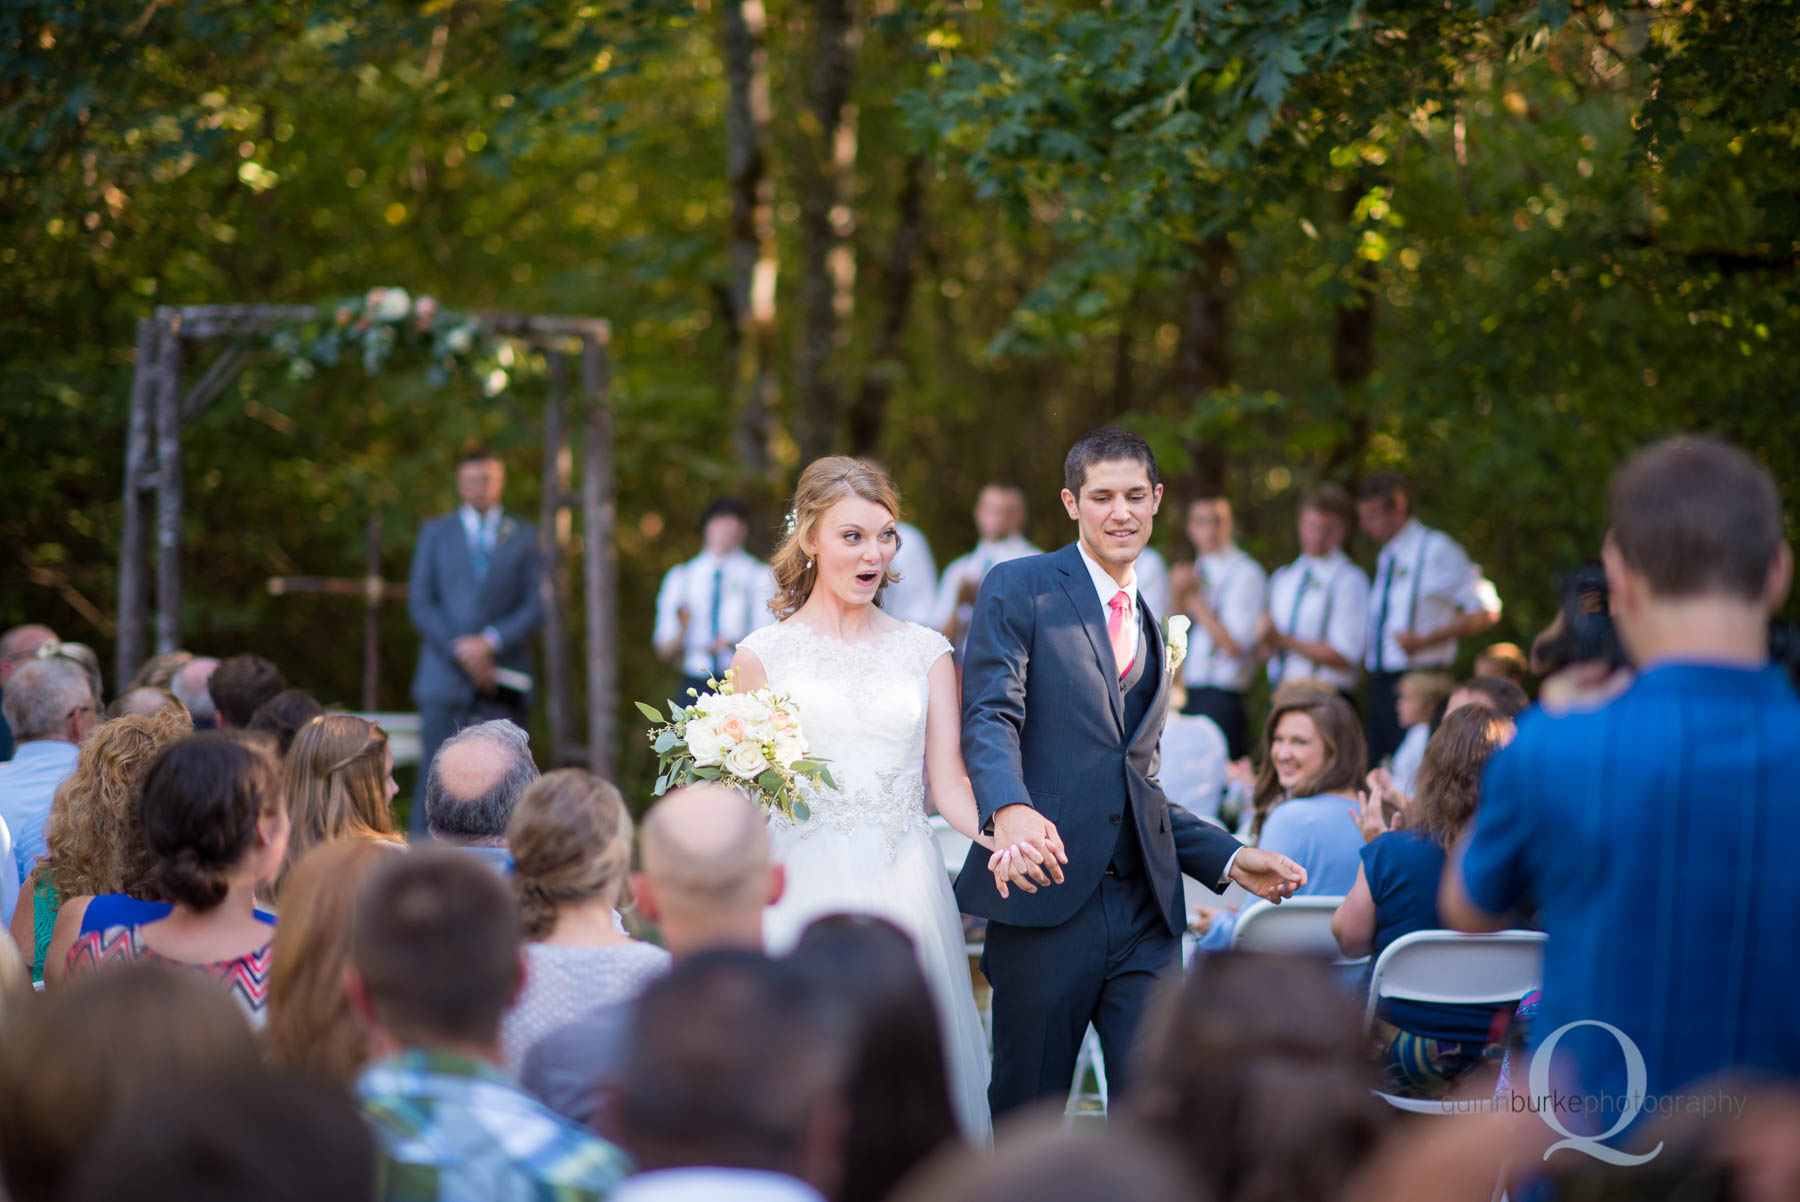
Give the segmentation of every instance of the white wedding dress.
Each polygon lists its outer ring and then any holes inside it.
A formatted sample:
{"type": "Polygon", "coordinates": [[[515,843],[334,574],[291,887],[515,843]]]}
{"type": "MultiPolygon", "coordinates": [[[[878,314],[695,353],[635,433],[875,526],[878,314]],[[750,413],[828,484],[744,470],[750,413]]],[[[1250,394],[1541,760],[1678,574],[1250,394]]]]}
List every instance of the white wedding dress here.
{"type": "Polygon", "coordinates": [[[785,866],[786,893],[765,915],[765,940],[772,955],[790,950],[808,923],[825,915],[847,912],[877,914],[910,934],[937,1008],[945,1046],[949,1086],[960,1122],[970,1137],[986,1140],[991,1126],[986,1092],[990,1069],[987,1039],[974,1003],[960,915],[924,809],[924,755],[930,667],[952,648],[939,633],[910,623],[863,643],[847,644],[793,620],[756,630],[739,644],[760,659],[772,687],[792,696],[811,755],[827,760],[837,790],[800,784],[811,815],[797,824],[777,816],[769,822],[775,858],[785,866]]]}

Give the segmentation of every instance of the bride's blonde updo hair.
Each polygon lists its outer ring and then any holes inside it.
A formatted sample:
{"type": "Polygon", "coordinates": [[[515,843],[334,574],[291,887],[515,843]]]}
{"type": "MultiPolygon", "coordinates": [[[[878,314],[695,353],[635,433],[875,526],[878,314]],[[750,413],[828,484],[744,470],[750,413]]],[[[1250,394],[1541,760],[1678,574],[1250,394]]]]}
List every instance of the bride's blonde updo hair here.
{"type": "MultiPolygon", "coordinates": [[[[845,456],[834,456],[816,460],[805,469],[798,482],[783,537],[770,563],[777,586],[769,607],[779,620],[790,616],[805,603],[817,581],[817,565],[803,548],[827,510],[845,497],[854,496],[887,509],[897,523],[901,515],[899,496],[884,469],[869,461],[845,456]]],[[[891,567],[876,597],[878,601],[886,586],[901,579],[891,567]]]]}

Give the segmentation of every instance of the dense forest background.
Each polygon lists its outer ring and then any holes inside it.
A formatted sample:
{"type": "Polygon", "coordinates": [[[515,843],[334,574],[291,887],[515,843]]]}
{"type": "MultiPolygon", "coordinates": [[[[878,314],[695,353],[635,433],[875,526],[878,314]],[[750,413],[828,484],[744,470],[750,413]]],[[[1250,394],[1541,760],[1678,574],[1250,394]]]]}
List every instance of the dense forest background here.
{"type": "MultiPolygon", "coordinates": [[[[326,303],[393,284],[453,306],[607,316],[615,325],[623,698],[657,697],[674,681],[645,637],[661,572],[693,552],[698,512],[721,491],[752,499],[765,545],[798,466],[822,452],[872,453],[889,465],[942,563],[973,541],[968,512],[983,480],[1016,480],[1034,500],[1030,535],[1052,547],[1071,534],[1055,498],[1063,449],[1084,428],[1119,421],[1152,438],[1171,488],[1156,544],[1178,556],[1180,499],[1221,485],[1238,503],[1240,542],[1270,565],[1294,554],[1294,502],[1308,485],[1397,464],[1416,479],[1421,516],[1459,536],[1507,601],[1499,636],[1524,640],[1554,612],[1553,573],[1597,549],[1608,471],[1637,444],[1673,430],[1719,431],[1761,455],[1800,504],[1800,0],[1651,0],[1645,3],[1355,0],[18,0],[0,11],[0,574],[0,626],[38,619],[111,655],[125,411],[136,321],[157,305],[224,302],[326,303]]],[[[453,455],[476,439],[501,448],[513,468],[508,507],[536,516],[542,365],[521,361],[496,394],[474,375],[441,382],[402,355],[372,376],[352,361],[302,379],[271,354],[260,358],[189,431],[183,642],[216,655],[256,649],[329,702],[354,702],[362,673],[354,600],[267,595],[270,574],[359,575],[370,514],[386,523],[385,573],[403,576],[416,523],[450,507],[453,455]]],[[[384,621],[382,705],[403,709],[416,641],[398,604],[384,621]]]]}

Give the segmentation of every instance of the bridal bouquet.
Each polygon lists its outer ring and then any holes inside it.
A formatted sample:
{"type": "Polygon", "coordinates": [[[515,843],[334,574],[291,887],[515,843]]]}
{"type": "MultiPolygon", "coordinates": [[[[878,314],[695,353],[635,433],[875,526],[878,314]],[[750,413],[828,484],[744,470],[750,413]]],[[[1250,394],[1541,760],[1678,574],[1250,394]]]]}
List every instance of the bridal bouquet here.
{"type": "Polygon", "coordinates": [[[766,687],[743,695],[734,690],[735,669],[727,671],[724,680],[708,680],[709,693],[690,691],[695,700],[684,708],[670,702],[667,719],[653,706],[638,701],[638,708],[653,724],[647,735],[659,759],[654,795],[698,781],[721,781],[745,791],[760,807],[799,823],[811,816],[797,786],[801,776],[831,788],[837,788],[823,759],[807,758],[808,745],[791,697],[766,687]]]}

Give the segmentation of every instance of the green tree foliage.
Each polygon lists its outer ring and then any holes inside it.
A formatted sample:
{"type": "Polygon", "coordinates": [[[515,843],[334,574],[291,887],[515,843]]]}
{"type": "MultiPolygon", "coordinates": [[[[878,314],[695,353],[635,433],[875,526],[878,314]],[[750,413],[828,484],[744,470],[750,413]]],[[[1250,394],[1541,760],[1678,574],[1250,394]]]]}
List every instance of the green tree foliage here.
{"type": "MultiPolygon", "coordinates": [[[[1799,0],[1660,0],[1656,3],[1350,0],[1035,0],[821,3],[765,0],[781,406],[770,462],[789,481],[799,465],[801,355],[817,432],[884,457],[943,560],[962,548],[975,488],[992,477],[1026,486],[1040,544],[1068,537],[1055,495],[1066,443],[1091,425],[1122,419],[1152,436],[1177,486],[1216,475],[1238,501],[1243,542],[1269,562],[1293,554],[1291,508],[1305,485],[1391,462],[1415,474],[1425,517],[1459,534],[1510,603],[1501,635],[1526,636],[1549,615],[1550,573],[1596,547],[1607,472],[1634,445],[1671,429],[1715,429],[1755,449],[1799,495],[1800,258],[1799,0]],[[831,110],[856,141],[832,226],[855,272],[829,253],[833,328],[811,342],[799,273],[822,260],[816,186],[831,110]],[[821,48],[849,46],[847,105],[820,104],[821,48]]],[[[726,86],[718,5],[667,0],[20,0],[0,7],[0,454],[0,624],[36,617],[106,648],[114,599],[123,423],[136,321],[157,304],[327,301],[392,283],[452,307],[606,315],[616,328],[624,697],[655,696],[673,681],[641,636],[662,570],[693,551],[695,519],[711,494],[744,483],[731,444],[735,376],[726,86]]],[[[366,518],[384,517],[389,577],[403,573],[413,525],[450,504],[449,462],[465,441],[494,443],[512,465],[511,506],[536,515],[542,363],[521,361],[493,397],[468,373],[437,386],[404,355],[372,377],[351,361],[302,381],[265,355],[190,430],[186,641],[209,651],[262,650],[331,701],[352,700],[360,673],[351,601],[267,596],[267,575],[360,573],[366,518]]],[[[383,704],[403,706],[415,643],[397,606],[384,624],[383,704]]],[[[654,760],[641,748],[627,775],[647,785],[654,760]]],[[[1174,554],[1178,513],[1166,509],[1159,541],[1174,554]]]]}

